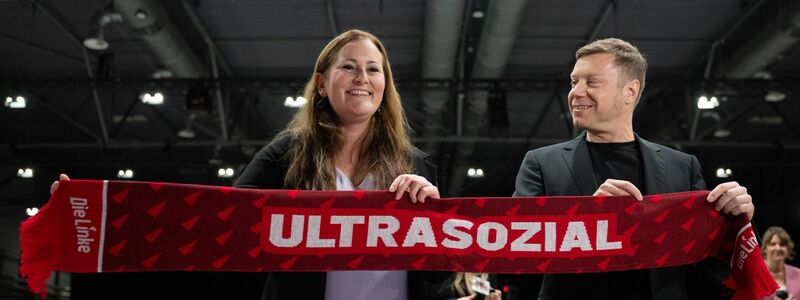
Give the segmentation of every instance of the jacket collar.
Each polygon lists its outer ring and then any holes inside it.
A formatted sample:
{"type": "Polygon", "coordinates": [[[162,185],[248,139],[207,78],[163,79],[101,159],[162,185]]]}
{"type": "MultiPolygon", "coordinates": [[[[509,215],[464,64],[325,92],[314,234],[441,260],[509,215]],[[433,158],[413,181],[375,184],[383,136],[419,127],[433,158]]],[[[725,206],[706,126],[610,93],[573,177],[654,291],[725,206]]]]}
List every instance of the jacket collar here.
{"type": "MultiPolygon", "coordinates": [[[[599,185],[596,179],[594,170],[586,141],[586,132],[584,131],[571,141],[566,142],[563,146],[564,151],[562,156],[581,195],[592,195],[597,189],[599,185]]],[[[656,194],[660,192],[660,186],[663,186],[666,168],[665,161],[662,154],[662,149],[655,144],[645,140],[635,134],[635,138],[639,145],[641,154],[645,186],[643,194],[656,194]]]]}

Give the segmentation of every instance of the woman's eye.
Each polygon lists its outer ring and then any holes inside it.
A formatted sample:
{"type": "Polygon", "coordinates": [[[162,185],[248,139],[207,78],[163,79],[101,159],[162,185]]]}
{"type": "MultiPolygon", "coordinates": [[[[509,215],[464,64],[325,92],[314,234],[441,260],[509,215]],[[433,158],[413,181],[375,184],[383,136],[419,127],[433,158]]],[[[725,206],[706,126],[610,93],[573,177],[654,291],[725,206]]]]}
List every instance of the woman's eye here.
{"type": "Polygon", "coordinates": [[[342,69],[348,70],[352,70],[356,68],[352,65],[344,65],[343,67],[342,65],[342,69]]]}
{"type": "Polygon", "coordinates": [[[371,68],[369,68],[368,71],[372,73],[379,73],[381,70],[379,68],[373,67],[371,68]]]}

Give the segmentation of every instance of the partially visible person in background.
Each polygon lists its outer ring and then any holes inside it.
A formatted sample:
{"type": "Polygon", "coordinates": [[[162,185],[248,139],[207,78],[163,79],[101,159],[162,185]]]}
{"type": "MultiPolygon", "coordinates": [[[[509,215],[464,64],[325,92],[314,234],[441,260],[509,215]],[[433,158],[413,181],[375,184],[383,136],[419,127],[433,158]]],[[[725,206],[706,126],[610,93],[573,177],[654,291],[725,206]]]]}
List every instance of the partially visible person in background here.
{"type": "Polygon", "coordinates": [[[772,277],[781,287],[775,294],[762,298],[762,300],[768,300],[787,299],[796,300],[800,293],[800,268],[785,263],[794,257],[794,243],[792,239],[784,228],[777,226],[772,226],[766,230],[762,238],[762,252],[764,256],[765,262],[772,277]]]}
{"type": "Polygon", "coordinates": [[[454,274],[443,283],[436,296],[437,299],[478,300],[502,300],[502,294],[500,290],[495,289],[491,289],[488,295],[484,295],[475,290],[475,286],[482,286],[486,288],[496,287],[496,282],[495,278],[490,278],[489,274],[482,273],[459,272],[454,274]]]}

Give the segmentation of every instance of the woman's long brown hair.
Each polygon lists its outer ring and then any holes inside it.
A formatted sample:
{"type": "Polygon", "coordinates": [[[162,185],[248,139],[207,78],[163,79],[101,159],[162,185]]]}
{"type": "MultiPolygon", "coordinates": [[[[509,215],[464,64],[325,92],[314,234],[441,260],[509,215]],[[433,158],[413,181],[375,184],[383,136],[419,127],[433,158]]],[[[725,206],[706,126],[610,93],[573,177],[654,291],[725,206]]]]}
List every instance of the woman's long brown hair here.
{"type": "Polygon", "coordinates": [[[350,30],[341,34],[329,42],[319,55],[313,72],[304,89],[304,96],[308,101],[295,115],[281,135],[291,135],[293,142],[289,151],[289,168],[284,180],[284,188],[315,190],[336,190],[334,161],[336,153],[342,148],[343,138],[338,128],[338,119],[327,98],[323,97],[318,93],[317,76],[326,72],[335,61],[341,49],[350,42],[363,39],[371,40],[383,55],[383,72],[386,84],[379,110],[372,117],[360,149],[358,157],[351,180],[357,186],[370,172],[375,178],[377,188],[388,188],[395,176],[412,172],[412,158],[413,148],[408,133],[408,124],[405,118],[399,94],[395,86],[385,47],[373,34],[359,30],[350,30]]]}

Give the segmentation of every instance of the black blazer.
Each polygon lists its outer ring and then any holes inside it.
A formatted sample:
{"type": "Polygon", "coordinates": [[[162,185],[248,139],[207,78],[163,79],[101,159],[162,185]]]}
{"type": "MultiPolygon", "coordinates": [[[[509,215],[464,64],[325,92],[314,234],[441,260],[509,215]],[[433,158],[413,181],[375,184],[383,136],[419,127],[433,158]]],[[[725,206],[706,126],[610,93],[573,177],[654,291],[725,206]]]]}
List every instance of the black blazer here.
{"type": "MultiPolygon", "coordinates": [[[[286,154],[291,146],[292,139],[287,136],[278,138],[259,151],[236,182],[233,187],[267,189],[282,189],[289,162],[286,154]]],[[[277,272],[268,274],[261,299],[324,299],[326,276],[324,272],[277,272]]],[[[428,294],[438,289],[443,281],[447,279],[453,272],[408,271],[408,299],[426,299],[428,294]]],[[[435,185],[437,184],[437,168],[427,157],[425,153],[415,149],[413,162],[415,174],[422,176],[435,185]]]]}
{"type": "MultiPolygon", "coordinates": [[[[529,151],[523,161],[516,179],[514,196],[581,196],[592,195],[598,187],[584,132],[573,140],[529,151]]],[[[697,190],[706,189],[699,162],[695,156],[680,152],[645,140],[636,135],[635,137],[640,147],[644,178],[644,195],[697,190]]],[[[731,271],[723,262],[711,258],[694,265],[650,269],[649,274],[653,299],[686,299],[695,298],[696,294],[708,294],[712,297],[719,296],[719,284],[731,271]]],[[[593,290],[605,290],[601,279],[589,283],[593,286],[575,286],[576,282],[570,280],[574,275],[553,274],[544,276],[539,299],[569,299],[590,296],[593,290]]]]}

